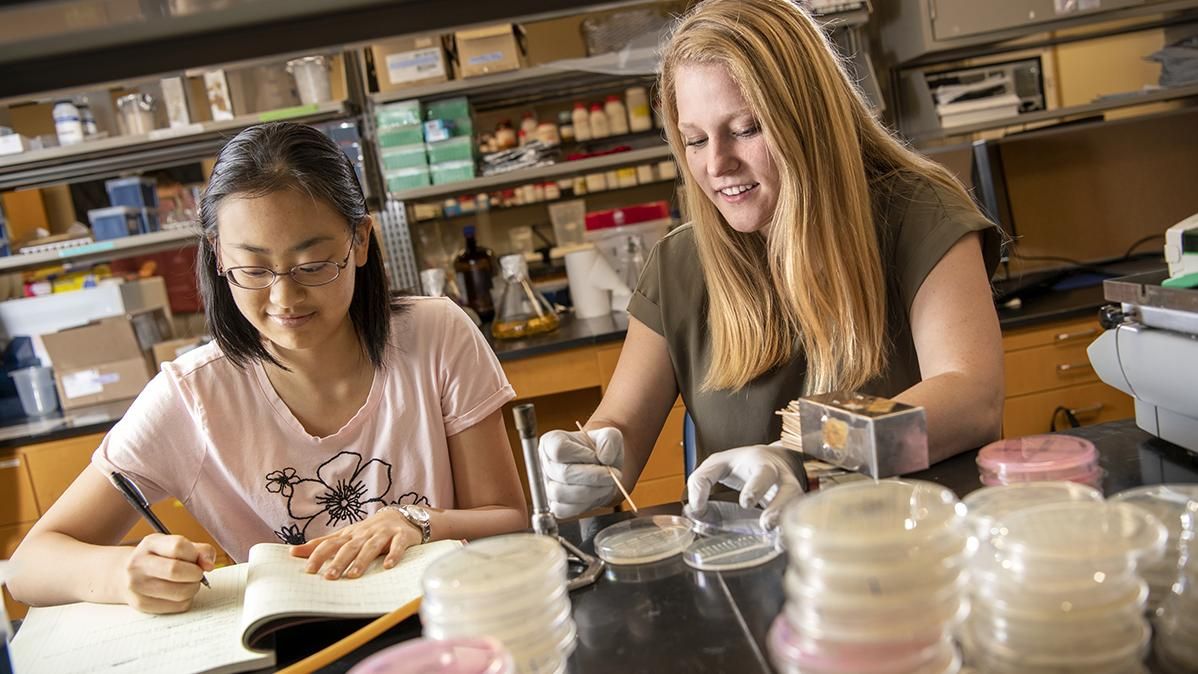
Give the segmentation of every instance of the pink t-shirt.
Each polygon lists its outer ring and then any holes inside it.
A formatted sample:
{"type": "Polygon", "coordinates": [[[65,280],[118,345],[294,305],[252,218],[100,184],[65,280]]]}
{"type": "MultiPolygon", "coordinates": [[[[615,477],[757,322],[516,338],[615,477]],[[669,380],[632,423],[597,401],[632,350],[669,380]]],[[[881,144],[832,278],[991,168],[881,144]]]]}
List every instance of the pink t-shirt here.
{"type": "Polygon", "coordinates": [[[250,546],[260,542],[301,543],[361,520],[386,504],[418,504],[453,509],[455,501],[447,439],[483,420],[515,396],[491,348],[463,311],[446,298],[407,298],[409,309],[394,319],[391,343],[363,407],[337,432],[324,438],[309,435],[276,393],[260,363],[237,369],[213,342],[165,364],[104,439],[91,460],[106,476],[117,469],[135,482],[153,503],[170,496],[177,497],[235,561],[246,561],[250,546]]]}

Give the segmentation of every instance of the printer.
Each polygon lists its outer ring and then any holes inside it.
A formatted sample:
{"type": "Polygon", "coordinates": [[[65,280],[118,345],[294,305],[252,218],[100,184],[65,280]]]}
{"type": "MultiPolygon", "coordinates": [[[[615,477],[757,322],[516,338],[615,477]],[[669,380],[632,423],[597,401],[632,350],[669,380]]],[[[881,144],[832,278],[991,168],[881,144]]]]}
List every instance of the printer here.
{"type": "Polygon", "coordinates": [[[1095,371],[1104,382],[1134,397],[1137,426],[1150,433],[1198,454],[1198,288],[1177,287],[1167,281],[1178,277],[1176,267],[1173,275],[1163,270],[1104,280],[1105,299],[1118,304],[1104,307],[1101,319],[1106,330],[1088,348],[1088,355],[1095,371]]]}

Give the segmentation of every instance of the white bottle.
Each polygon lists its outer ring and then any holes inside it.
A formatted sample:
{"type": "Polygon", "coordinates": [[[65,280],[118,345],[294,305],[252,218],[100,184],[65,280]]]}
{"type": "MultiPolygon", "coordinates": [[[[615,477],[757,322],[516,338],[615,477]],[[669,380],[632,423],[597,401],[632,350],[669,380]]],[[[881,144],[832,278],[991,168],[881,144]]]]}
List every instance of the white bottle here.
{"type": "Polygon", "coordinates": [[[591,106],[590,116],[589,119],[591,136],[596,139],[606,137],[610,135],[606,113],[600,105],[596,103],[591,106]]]}
{"type": "Polygon", "coordinates": [[[70,100],[60,100],[55,103],[52,112],[59,144],[65,146],[79,143],[84,140],[85,132],[81,116],[77,107],[70,100]]]}
{"type": "Polygon", "coordinates": [[[576,101],[572,114],[573,129],[575,140],[580,141],[586,141],[592,138],[590,118],[583,103],[576,101]]]}
{"type": "Polygon", "coordinates": [[[85,100],[75,104],[80,114],[80,118],[84,128],[85,138],[94,136],[98,133],[98,129],[94,115],[91,110],[89,105],[85,100]]]}
{"type": "Polygon", "coordinates": [[[613,95],[606,98],[604,109],[605,115],[607,119],[609,130],[611,135],[624,135],[629,133],[629,126],[627,113],[624,104],[620,101],[619,97],[613,95]]]}
{"type": "Polygon", "coordinates": [[[651,130],[653,123],[648,97],[645,87],[633,87],[626,90],[625,94],[629,120],[629,125],[631,133],[638,133],[651,130]]]}

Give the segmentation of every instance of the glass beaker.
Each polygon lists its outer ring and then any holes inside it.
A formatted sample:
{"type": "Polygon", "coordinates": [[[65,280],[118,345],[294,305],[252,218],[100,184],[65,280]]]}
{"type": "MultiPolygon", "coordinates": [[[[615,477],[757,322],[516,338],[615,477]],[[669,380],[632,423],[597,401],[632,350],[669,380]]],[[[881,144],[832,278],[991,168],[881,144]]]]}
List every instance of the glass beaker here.
{"type": "Polygon", "coordinates": [[[506,283],[503,296],[497,311],[497,316],[492,327],[492,335],[498,339],[513,339],[552,331],[558,328],[560,320],[545,298],[534,290],[528,278],[527,264],[522,254],[512,254],[500,258],[501,273],[506,283]]]}
{"type": "Polygon", "coordinates": [[[150,95],[143,93],[134,93],[119,97],[116,102],[122,125],[127,135],[137,135],[146,134],[155,129],[153,110],[154,106],[154,100],[150,95]]]}

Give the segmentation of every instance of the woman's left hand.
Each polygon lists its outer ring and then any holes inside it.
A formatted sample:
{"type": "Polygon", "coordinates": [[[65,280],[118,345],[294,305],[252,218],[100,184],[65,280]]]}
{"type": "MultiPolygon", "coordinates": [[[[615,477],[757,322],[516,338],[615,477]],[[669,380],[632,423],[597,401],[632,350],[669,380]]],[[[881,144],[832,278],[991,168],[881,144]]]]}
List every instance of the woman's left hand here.
{"type": "Polygon", "coordinates": [[[363,521],[349,525],[337,531],[296,546],[291,549],[292,556],[309,558],[304,571],[311,573],[317,573],[330,580],[341,578],[355,578],[361,576],[376,558],[385,555],[383,566],[388,569],[394,567],[402,557],[407,548],[419,544],[422,539],[421,531],[400,513],[390,509],[383,509],[378,511],[363,521]]]}

